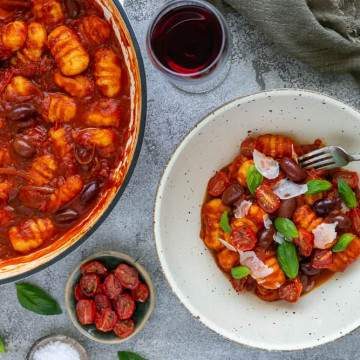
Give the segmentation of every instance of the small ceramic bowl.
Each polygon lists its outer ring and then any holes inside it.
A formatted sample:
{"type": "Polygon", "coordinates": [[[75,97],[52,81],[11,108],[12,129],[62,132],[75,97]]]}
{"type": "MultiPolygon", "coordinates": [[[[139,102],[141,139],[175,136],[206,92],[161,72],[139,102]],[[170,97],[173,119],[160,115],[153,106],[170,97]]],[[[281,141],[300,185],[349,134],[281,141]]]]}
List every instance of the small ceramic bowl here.
{"type": "MultiPolygon", "coordinates": [[[[220,168],[230,163],[238,153],[240,143],[250,132],[254,134],[279,133],[289,135],[301,143],[309,143],[320,137],[329,145],[339,145],[354,153],[359,153],[360,113],[342,102],[314,92],[288,89],[261,93],[234,100],[209,114],[190,132],[178,147],[166,168],[157,193],[154,228],[157,250],[163,270],[174,292],[195,317],[223,336],[240,343],[268,350],[297,350],[315,346],[334,340],[360,326],[360,261],[353,264],[342,274],[337,273],[331,279],[300,299],[296,304],[281,302],[266,303],[250,293],[238,295],[216,264],[211,253],[206,248],[199,236],[201,223],[200,214],[208,180],[220,168]]],[[[353,162],[347,168],[360,172],[360,162],[353,162]]]]}
{"type": "Polygon", "coordinates": [[[141,331],[150,317],[155,305],[155,290],[150,276],[143,266],[139,264],[136,260],[125,254],[114,251],[104,251],[95,254],[82,261],[74,270],[70,275],[65,288],[65,303],[70,318],[77,329],[85,336],[94,341],[105,344],[119,344],[131,338],[141,331]],[[112,332],[105,333],[97,330],[95,325],[83,325],[78,321],[76,313],[76,303],[74,295],[74,287],[79,280],[81,275],[80,270],[80,266],[92,260],[97,260],[101,262],[109,269],[115,269],[119,264],[124,263],[134,267],[138,270],[140,276],[140,280],[144,282],[148,287],[150,292],[149,299],[144,303],[137,303],[135,312],[133,316],[135,324],[135,331],[128,337],[124,339],[120,339],[112,332]]]}
{"type": "Polygon", "coordinates": [[[53,335],[51,336],[47,336],[37,340],[31,348],[26,358],[28,360],[34,360],[35,353],[40,349],[51,343],[58,342],[64,343],[69,345],[78,352],[80,360],[88,360],[89,358],[87,353],[83,346],[73,338],[63,335],[53,335]]]}

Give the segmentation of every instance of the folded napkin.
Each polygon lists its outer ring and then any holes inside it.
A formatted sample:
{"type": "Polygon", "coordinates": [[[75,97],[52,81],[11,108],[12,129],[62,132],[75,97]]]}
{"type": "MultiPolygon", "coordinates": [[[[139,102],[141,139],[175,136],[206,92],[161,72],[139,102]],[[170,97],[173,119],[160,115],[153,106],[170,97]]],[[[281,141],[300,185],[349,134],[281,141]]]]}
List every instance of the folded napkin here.
{"type": "Polygon", "coordinates": [[[224,0],[245,16],[276,44],[288,54],[323,71],[348,72],[360,73],[360,0],[224,0]]]}

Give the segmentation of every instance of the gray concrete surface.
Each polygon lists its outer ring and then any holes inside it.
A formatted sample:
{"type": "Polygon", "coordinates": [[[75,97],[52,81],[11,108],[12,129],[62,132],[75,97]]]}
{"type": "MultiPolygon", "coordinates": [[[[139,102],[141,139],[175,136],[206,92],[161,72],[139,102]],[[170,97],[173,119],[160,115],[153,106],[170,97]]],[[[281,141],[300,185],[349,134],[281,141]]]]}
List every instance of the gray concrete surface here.
{"type": "Polygon", "coordinates": [[[306,66],[279,53],[272,44],[240,15],[226,7],[226,18],[233,36],[232,68],[230,75],[220,88],[205,95],[190,95],[177,91],[153,69],[146,55],[144,43],[147,26],[156,9],[164,1],[154,0],[129,0],[125,5],[142,49],[147,72],[148,90],[148,114],[145,139],[138,164],[128,187],[115,209],[92,237],[76,251],[54,265],[28,279],[45,288],[57,298],[64,309],[63,292],[68,274],[82,258],[102,249],[117,249],[143,259],[142,263],[151,273],[158,292],[158,300],[155,312],[145,329],[131,341],[121,346],[102,346],[83,338],[71,324],[66,314],[52,317],[42,317],[23,310],[17,303],[14,284],[0,286],[0,332],[5,338],[8,345],[8,353],[0,356],[1,360],[22,360],[33,342],[42,336],[58,333],[67,334],[79,340],[87,349],[92,359],[106,360],[117,359],[116,351],[129,349],[138,352],[149,360],[201,360],[205,359],[284,360],[347,360],[359,358],[360,329],[330,344],[304,351],[271,353],[246,347],[227,341],[208,329],[191,316],[171,291],[161,271],[155,248],[152,229],[153,206],[157,185],[164,167],[176,146],[189,130],[206,114],[223,103],[236,97],[266,89],[292,87],[316,90],[336,97],[356,107],[360,107],[359,86],[349,75],[320,74],[306,66]]]}

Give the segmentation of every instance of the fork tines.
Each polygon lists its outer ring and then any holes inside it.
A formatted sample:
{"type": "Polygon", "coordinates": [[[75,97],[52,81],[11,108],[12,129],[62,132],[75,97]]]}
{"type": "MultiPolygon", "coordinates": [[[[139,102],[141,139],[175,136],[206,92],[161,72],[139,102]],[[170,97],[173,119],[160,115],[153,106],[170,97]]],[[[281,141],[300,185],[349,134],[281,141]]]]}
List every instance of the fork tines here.
{"type": "Polygon", "coordinates": [[[326,147],[310,152],[298,158],[300,166],[306,169],[311,168],[317,169],[322,168],[320,169],[333,168],[336,164],[336,162],[333,155],[331,147],[326,147]]]}

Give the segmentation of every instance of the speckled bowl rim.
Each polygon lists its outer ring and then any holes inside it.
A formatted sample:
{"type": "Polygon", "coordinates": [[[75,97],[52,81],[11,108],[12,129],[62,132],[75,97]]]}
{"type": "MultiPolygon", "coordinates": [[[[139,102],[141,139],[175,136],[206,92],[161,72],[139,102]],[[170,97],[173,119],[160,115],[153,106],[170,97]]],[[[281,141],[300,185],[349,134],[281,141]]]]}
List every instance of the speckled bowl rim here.
{"type": "Polygon", "coordinates": [[[261,350],[267,350],[273,352],[285,352],[296,351],[315,348],[320,346],[342,338],[350,333],[360,327],[360,318],[350,326],[344,327],[342,335],[329,336],[317,343],[304,347],[288,348],[284,347],[278,348],[274,347],[270,348],[245,341],[241,341],[230,334],[221,331],[216,324],[204,317],[193,307],[189,300],[182,292],[175,279],[170,272],[163,254],[164,251],[161,245],[160,237],[160,233],[157,229],[162,200],[162,195],[166,185],[167,180],[167,176],[174,164],[178,156],[186,145],[187,141],[189,140],[211,120],[211,116],[221,112],[232,105],[241,102],[251,101],[260,98],[287,93],[292,96],[301,94],[305,94],[313,97],[317,97],[323,100],[329,100],[344,109],[356,114],[360,119],[360,112],[354,107],[345,103],[338,99],[327,94],[323,94],[317,91],[299,88],[280,88],[278,89],[271,89],[258,92],[237,97],[219,106],[202,117],[199,122],[194,125],[180,141],[171,155],[163,171],[158,184],[153,212],[153,231],[157,253],[161,266],[161,270],[170,286],[172,292],[176,295],[180,302],[191,314],[194,318],[211,330],[224,338],[225,340],[234,342],[240,345],[261,350]]]}
{"type": "Polygon", "coordinates": [[[137,335],[143,329],[150,318],[154,310],[156,302],[156,292],[151,277],[145,268],[129,255],[116,251],[101,251],[86,258],[80,262],[70,274],[66,283],[65,290],[65,305],[68,315],[76,329],[83,335],[96,342],[104,344],[120,344],[125,342],[137,335]],[[80,274],[80,266],[88,262],[106,256],[117,258],[120,261],[124,261],[132,265],[137,269],[147,285],[148,285],[150,293],[149,300],[149,307],[133,333],[128,337],[124,339],[117,338],[106,340],[100,339],[86,331],[77,319],[75,310],[71,310],[73,307],[70,301],[72,289],[76,280],[80,274]]]}
{"type": "Polygon", "coordinates": [[[65,335],[51,335],[40,338],[36,341],[32,346],[26,356],[26,360],[33,360],[33,355],[36,353],[34,352],[48,343],[58,341],[63,342],[71,345],[79,352],[80,358],[80,360],[89,360],[89,356],[87,352],[81,343],[80,343],[75,339],[69,336],[65,335]]]}

